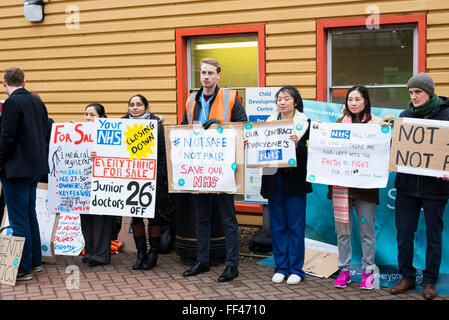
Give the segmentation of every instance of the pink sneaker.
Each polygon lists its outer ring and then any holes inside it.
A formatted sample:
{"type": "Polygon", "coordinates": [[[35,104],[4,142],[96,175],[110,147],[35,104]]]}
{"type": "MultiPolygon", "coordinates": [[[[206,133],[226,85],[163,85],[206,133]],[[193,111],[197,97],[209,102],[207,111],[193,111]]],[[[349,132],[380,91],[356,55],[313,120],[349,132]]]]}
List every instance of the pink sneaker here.
{"type": "Polygon", "coordinates": [[[334,287],[341,288],[345,288],[347,284],[351,282],[350,278],[350,274],[349,271],[342,271],[337,278],[334,283],[334,287]]]}
{"type": "Polygon", "coordinates": [[[374,275],[371,273],[369,273],[363,272],[362,279],[360,285],[360,289],[369,290],[373,289],[374,287],[374,275]]]}

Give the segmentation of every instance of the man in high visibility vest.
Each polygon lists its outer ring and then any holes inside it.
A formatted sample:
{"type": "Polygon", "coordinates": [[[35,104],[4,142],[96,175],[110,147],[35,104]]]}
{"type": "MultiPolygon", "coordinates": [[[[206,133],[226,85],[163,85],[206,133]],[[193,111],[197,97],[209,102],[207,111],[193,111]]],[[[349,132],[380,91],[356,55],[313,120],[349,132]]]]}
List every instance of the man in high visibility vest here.
{"type": "MultiPolygon", "coordinates": [[[[198,247],[196,263],[189,269],[183,273],[184,278],[209,271],[210,225],[212,207],[219,211],[222,219],[225,237],[226,249],[225,269],[222,275],[218,278],[218,282],[224,282],[231,281],[238,276],[238,268],[240,244],[238,225],[234,204],[234,198],[232,194],[192,194],[192,200],[195,207],[197,219],[196,226],[197,241],[198,247]]],[[[221,68],[217,60],[213,58],[201,59],[200,67],[202,88],[195,94],[190,94],[187,99],[185,111],[182,124],[201,123],[206,130],[212,123],[243,122],[247,121],[246,113],[234,90],[219,88],[217,83],[221,75],[221,68]]]]}

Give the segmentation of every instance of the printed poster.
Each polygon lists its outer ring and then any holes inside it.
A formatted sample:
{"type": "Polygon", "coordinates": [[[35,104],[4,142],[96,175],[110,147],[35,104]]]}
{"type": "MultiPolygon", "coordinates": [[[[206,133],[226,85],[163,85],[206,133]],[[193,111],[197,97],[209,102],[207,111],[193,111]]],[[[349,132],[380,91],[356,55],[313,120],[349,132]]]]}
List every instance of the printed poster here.
{"type": "Polygon", "coordinates": [[[378,124],[364,124],[320,123],[314,121],[311,125],[310,136],[308,147],[307,176],[307,181],[320,184],[335,185],[358,188],[383,188],[387,185],[389,173],[388,169],[390,150],[391,131],[389,127],[383,127],[378,124]]]}
{"type": "Polygon", "coordinates": [[[90,214],[96,214],[152,218],[154,216],[156,193],[157,163],[157,120],[115,119],[95,119],[96,128],[94,136],[96,156],[93,162],[90,214]]]}

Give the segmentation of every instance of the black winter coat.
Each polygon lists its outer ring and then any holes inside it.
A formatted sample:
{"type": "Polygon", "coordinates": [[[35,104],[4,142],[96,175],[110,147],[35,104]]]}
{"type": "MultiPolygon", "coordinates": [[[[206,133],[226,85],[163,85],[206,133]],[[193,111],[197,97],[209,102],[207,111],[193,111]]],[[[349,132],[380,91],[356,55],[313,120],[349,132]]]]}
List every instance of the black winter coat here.
{"type": "Polygon", "coordinates": [[[4,103],[1,121],[0,146],[0,176],[8,178],[33,177],[48,174],[48,160],[47,143],[49,135],[48,130],[48,113],[45,105],[40,99],[32,95],[25,88],[19,88],[14,91],[4,103]]]}
{"type": "MultiPolygon", "coordinates": [[[[308,118],[309,126],[306,132],[300,140],[296,149],[297,162],[300,166],[289,168],[277,168],[281,175],[281,193],[287,195],[303,195],[312,192],[312,187],[311,183],[307,182],[306,179],[307,149],[306,144],[309,138],[310,128],[310,120],[308,118]]],[[[266,199],[273,199],[276,191],[276,174],[270,175],[262,175],[261,196],[266,199]]]]}
{"type": "MultiPolygon", "coordinates": [[[[445,200],[449,199],[449,182],[435,177],[414,175],[402,173],[397,173],[395,181],[395,187],[397,190],[398,194],[409,196],[413,196],[433,200],[445,200]]],[[[449,100],[445,97],[440,97],[440,105],[429,115],[422,117],[413,116],[407,109],[400,113],[400,117],[422,118],[427,119],[449,121],[449,100]]]]}

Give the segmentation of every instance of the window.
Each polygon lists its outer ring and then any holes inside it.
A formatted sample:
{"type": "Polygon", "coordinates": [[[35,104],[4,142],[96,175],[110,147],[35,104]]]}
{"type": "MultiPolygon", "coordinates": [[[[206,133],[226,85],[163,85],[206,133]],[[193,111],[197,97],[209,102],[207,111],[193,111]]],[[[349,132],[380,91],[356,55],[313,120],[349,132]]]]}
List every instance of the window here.
{"type": "Polygon", "coordinates": [[[370,93],[370,99],[373,106],[393,108],[402,108],[409,100],[408,93],[405,88],[408,80],[416,71],[416,65],[414,45],[415,41],[416,27],[411,26],[407,27],[398,27],[384,28],[380,30],[356,29],[338,29],[330,30],[328,36],[328,52],[329,92],[329,102],[344,103],[347,90],[353,85],[358,84],[366,86],[370,93]]]}
{"type": "Polygon", "coordinates": [[[416,73],[425,71],[425,15],[410,15],[395,17],[381,17],[379,27],[375,29],[365,28],[365,19],[358,19],[319,21],[317,26],[318,32],[317,47],[317,61],[318,67],[317,82],[318,100],[339,103],[344,103],[347,90],[354,85],[363,85],[367,87],[370,93],[371,105],[377,107],[396,108],[403,109],[410,99],[406,87],[408,79],[416,73]]]}
{"type": "Polygon", "coordinates": [[[200,62],[202,58],[212,57],[216,58],[220,63],[222,70],[222,74],[218,84],[221,87],[226,87],[238,90],[239,96],[243,98],[242,101],[245,101],[245,87],[258,87],[258,46],[257,35],[244,35],[242,36],[208,37],[204,38],[193,38],[188,40],[189,69],[189,91],[197,91],[201,88],[200,75],[200,62]]]}

